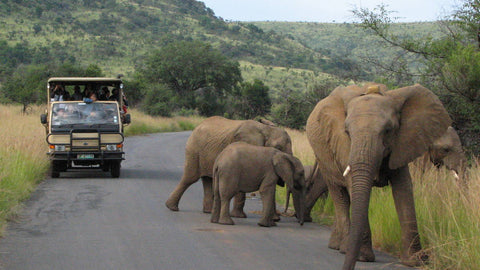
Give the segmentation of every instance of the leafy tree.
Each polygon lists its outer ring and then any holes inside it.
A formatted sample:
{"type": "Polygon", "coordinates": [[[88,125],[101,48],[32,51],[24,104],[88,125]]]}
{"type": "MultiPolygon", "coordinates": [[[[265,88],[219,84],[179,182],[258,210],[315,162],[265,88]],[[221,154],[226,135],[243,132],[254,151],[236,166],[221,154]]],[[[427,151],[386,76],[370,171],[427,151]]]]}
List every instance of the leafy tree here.
{"type": "Polygon", "coordinates": [[[270,112],[271,107],[272,103],[269,94],[270,89],[259,79],[255,79],[252,83],[248,82],[244,82],[237,88],[236,92],[232,95],[232,99],[231,103],[234,111],[231,112],[232,115],[237,115],[242,118],[248,119],[252,119],[258,116],[264,116],[270,112]]]}
{"type": "Polygon", "coordinates": [[[1,89],[5,97],[13,102],[17,102],[23,105],[23,111],[25,112],[29,104],[40,102],[45,100],[46,96],[47,96],[45,87],[47,83],[48,73],[48,67],[45,65],[31,65],[27,66],[21,66],[15,71],[9,80],[5,82],[1,89]]]}
{"type": "Polygon", "coordinates": [[[167,117],[171,116],[172,112],[172,107],[174,107],[175,102],[174,95],[173,91],[167,86],[163,84],[157,83],[153,83],[155,84],[151,84],[147,87],[144,101],[145,105],[141,107],[147,114],[155,116],[160,116],[167,117]]]}
{"type": "Polygon", "coordinates": [[[153,53],[147,58],[143,72],[146,79],[151,82],[163,83],[169,86],[175,93],[179,99],[180,107],[184,107],[188,109],[193,109],[197,107],[195,93],[203,89],[216,96],[221,96],[231,91],[236,84],[242,80],[238,62],[231,61],[221,54],[220,51],[214,49],[208,44],[197,41],[181,41],[171,43],[153,53]]]}
{"type": "MultiPolygon", "coordinates": [[[[367,9],[354,10],[354,14],[361,20],[361,26],[372,31],[386,43],[393,47],[402,49],[406,53],[416,56],[411,60],[417,61],[419,69],[414,72],[407,67],[413,62],[403,64],[389,70],[382,69],[382,65],[378,65],[379,69],[402,78],[406,73],[411,80],[398,80],[396,85],[408,84],[414,81],[420,82],[437,93],[449,112],[463,142],[471,152],[478,155],[480,151],[479,137],[480,129],[480,79],[480,39],[478,22],[480,18],[480,4],[475,0],[464,0],[462,6],[451,15],[451,19],[442,22],[448,35],[440,39],[434,39],[429,36],[413,39],[393,35],[390,31],[390,27],[393,21],[390,17],[391,12],[387,11],[386,6],[382,5],[371,11],[367,9]]],[[[378,63],[378,59],[368,59],[378,63]]]]}

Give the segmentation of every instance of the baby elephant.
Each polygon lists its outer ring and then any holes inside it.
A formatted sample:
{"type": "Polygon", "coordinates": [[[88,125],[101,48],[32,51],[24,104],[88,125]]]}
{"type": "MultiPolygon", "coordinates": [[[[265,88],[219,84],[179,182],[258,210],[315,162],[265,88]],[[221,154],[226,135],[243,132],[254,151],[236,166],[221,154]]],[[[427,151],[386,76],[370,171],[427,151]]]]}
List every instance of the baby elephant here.
{"type": "Polygon", "coordinates": [[[295,209],[298,214],[297,218],[302,226],[305,206],[305,192],[306,194],[304,169],[302,163],[292,155],[280,151],[272,147],[255,146],[242,142],[235,142],[226,147],[219,155],[215,162],[213,170],[213,180],[214,202],[212,211],[211,222],[229,225],[235,224],[230,215],[230,199],[239,192],[253,192],[258,190],[261,196],[263,207],[263,215],[258,225],[266,227],[277,226],[273,219],[275,208],[275,199],[276,183],[282,184],[286,183],[288,187],[292,190],[293,200],[295,209]]]}

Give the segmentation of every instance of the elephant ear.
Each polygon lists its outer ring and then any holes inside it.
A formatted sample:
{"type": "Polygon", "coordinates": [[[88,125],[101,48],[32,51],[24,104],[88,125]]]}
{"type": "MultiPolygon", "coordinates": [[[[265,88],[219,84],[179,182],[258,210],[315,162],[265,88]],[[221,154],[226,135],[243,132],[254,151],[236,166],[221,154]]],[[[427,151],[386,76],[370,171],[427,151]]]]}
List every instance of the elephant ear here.
{"type": "Polygon", "coordinates": [[[335,160],[334,157],[345,160],[337,160],[340,162],[339,167],[346,166],[347,162],[348,154],[350,150],[350,139],[345,131],[346,105],[353,97],[359,96],[362,92],[360,88],[353,86],[348,87],[337,87],[330,95],[319,102],[310,115],[307,121],[306,130],[307,136],[316,156],[317,160],[320,164],[331,164],[331,160],[335,160]]]}
{"type": "Polygon", "coordinates": [[[236,129],[233,135],[233,142],[242,141],[254,145],[260,146],[264,146],[266,139],[262,131],[261,127],[263,124],[253,120],[246,120],[236,129]]]}
{"type": "Polygon", "coordinates": [[[276,174],[283,180],[290,189],[297,188],[298,190],[298,184],[295,184],[293,178],[294,169],[294,165],[290,159],[288,158],[288,154],[282,152],[278,150],[273,156],[272,159],[273,166],[276,174]]]}
{"type": "Polygon", "coordinates": [[[392,145],[392,149],[389,161],[389,169],[397,169],[406,165],[427,151],[434,141],[443,135],[452,122],[448,114],[440,100],[433,92],[418,84],[411,86],[389,91],[386,94],[394,98],[395,102],[399,109],[400,115],[400,126],[396,137],[392,145]]]}

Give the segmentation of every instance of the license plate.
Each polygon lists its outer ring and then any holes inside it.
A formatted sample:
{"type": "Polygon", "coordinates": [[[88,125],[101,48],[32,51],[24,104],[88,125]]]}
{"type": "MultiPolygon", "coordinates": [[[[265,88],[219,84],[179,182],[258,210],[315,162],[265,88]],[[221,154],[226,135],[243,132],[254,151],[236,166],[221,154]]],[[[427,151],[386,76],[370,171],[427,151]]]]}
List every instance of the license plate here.
{"type": "Polygon", "coordinates": [[[77,159],[94,159],[94,154],[78,154],[77,157],[77,159]]]}

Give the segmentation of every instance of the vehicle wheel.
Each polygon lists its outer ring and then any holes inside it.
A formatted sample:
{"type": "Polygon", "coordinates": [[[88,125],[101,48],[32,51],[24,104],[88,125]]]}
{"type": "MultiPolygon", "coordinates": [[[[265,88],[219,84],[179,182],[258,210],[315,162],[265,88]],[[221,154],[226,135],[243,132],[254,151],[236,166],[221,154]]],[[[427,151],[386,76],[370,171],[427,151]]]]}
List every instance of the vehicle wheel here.
{"type": "Polygon", "coordinates": [[[104,162],[104,163],[101,168],[102,168],[102,171],[107,172],[110,170],[110,163],[108,162],[104,162]]]}
{"type": "Polygon", "coordinates": [[[114,178],[118,178],[120,175],[121,162],[119,161],[113,161],[111,162],[110,163],[110,168],[111,176],[114,178]]]}
{"type": "Polygon", "coordinates": [[[52,161],[51,166],[51,177],[53,178],[57,178],[60,176],[60,172],[63,171],[65,171],[67,166],[65,162],[56,161],[52,161]]]}
{"type": "Polygon", "coordinates": [[[51,177],[54,178],[58,178],[60,176],[60,172],[59,171],[55,171],[52,169],[51,173],[51,177]]]}

